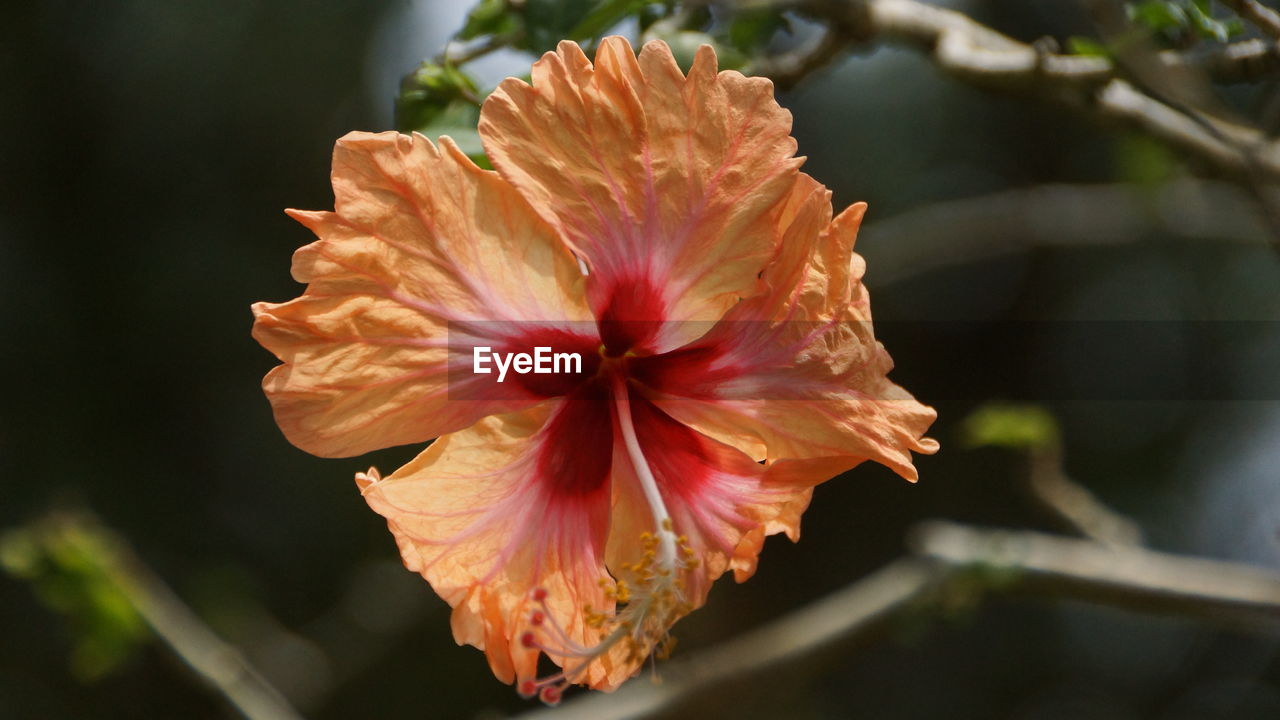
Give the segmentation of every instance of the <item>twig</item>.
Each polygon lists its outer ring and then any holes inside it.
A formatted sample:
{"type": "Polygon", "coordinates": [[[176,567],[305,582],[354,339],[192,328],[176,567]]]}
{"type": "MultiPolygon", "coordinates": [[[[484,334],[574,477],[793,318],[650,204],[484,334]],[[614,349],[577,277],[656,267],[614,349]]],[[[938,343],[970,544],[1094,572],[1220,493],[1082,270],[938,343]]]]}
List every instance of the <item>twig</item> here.
{"type": "Polygon", "coordinates": [[[1280,146],[1270,144],[1261,132],[1219,119],[1210,119],[1208,130],[1190,116],[1144,93],[1117,75],[1115,66],[1108,58],[1047,53],[997,32],[960,13],[914,0],[812,0],[800,4],[797,9],[820,21],[839,24],[852,39],[912,46],[928,53],[938,67],[954,77],[985,88],[1042,97],[1106,119],[1134,126],[1193,156],[1201,158],[1237,179],[1257,171],[1270,180],[1280,179],[1280,146]],[[1240,148],[1252,149],[1246,154],[1240,148]]]}
{"type": "Polygon", "coordinates": [[[464,44],[459,41],[451,41],[437,57],[436,62],[443,65],[461,65],[489,54],[512,44],[513,37],[505,35],[491,35],[469,44],[464,44]]]}
{"type": "Polygon", "coordinates": [[[1247,20],[1265,34],[1274,39],[1280,40],[1280,15],[1276,11],[1264,6],[1256,0],[1222,0],[1222,4],[1233,10],[1243,18],[1247,20]]]}
{"type": "Polygon", "coordinates": [[[769,77],[778,88],[785,90],[791,88],[820,68],[830,64],[850,43],[850,39],[837,28],[826,28],[819,39],[810,45],[791,52],[761,59],[753,63],[743,71],[748,74],[769,77]]]}
{"type": "Polygon", "coordinates": [[[198,676],[218,692],[245,717],[251,720],[301,720],[300,716],[280,693],[234,648],[223,641],[157,576],[135,555],[124,539],[106,529],[90,515],[77,513],[60,520],[97,539],[96,547],[106,549],[101,559],[104,570],[155,634],[198,676]]]}
{"type": "Polygon", "coordinates": [[[970,581],[1013,582],[1008,588],[1108,604],[1148,612],[1163,612],[1242,626],[1257,631],[1280,632],[1280,574],[1245,565],[1159,553],[1138,548],[1108,548],[1091,541],[1060,538],[1034,532],[979,529],[936,520],[916,527],[910,535],[916,557],[901,559],[836,593],[700,654],[665,664],[662,684],[632,682],[612,694],[586,695],[554,710],[540,709],[520,716],[529,720],[622,720],[679,714],[706,697],[725,698],[724,689],[768,680],[777,683],[776,673],[806,667],[876,634],[898,614],[945,588],[947,579],[963,577],[970,581]],[[973,573],[974,569],[998,571],[973,573]]]}
{"type": "Polygon", "coordinates": [[[884,627],[887,619],[931,589],[940,575],[937,566],[910,558],[898,561],[849,586],[810,605],[691,658],[672,661],[661,667],[661,683],[631,682],[612,694],[594,694],[572,701],[559,708],[534,710],[520,717],[562,720],[603,720],[650,717],[660,712],[667,713],[694,701],[697,697],[742,683],[749,683],[784,666],[794,670],[798,662],[812,663],[817,655],[835,651],[884,627]]]}
{"type": "Polygon", "coordinates": [[[1206,74],[1199,69],[1185,65],[1171,67],[1162,62],[1154,43],[1147,33],[1130,19],[1121,0],[1088,0],[1087,4],[1103,36],[1115,50],[1118,66],[1132,78],[1138,89],[1156,102],[1194,123],[1200,131],[1227,148],[1232,156],[1242,161],[1243,170],[1236,176],[1250,192],[1268,224],[1274,239],[1280,242],[1280,223],[1268,185],[1274,182],[1274,173],[1268,170],[1262,151],[1268,144],[1273,150],[1278,146],[1268,143],[1261,132],[1252,129],[1242,132],[1242,128],[1230,120],[1235,114],[1217,98],[1206,74]]]}
{"type": "Polygon", "coordinates": [[[1143,539],[1141,528],[1131,519],[1112,509],[1100,500],[1086,487],[1074,481],[1064,473],[1061,454],[1057,448],[1032,450],[1030,458],[1031,466],[1028,481],[1028,488],[1035,499],[1077,533],[1104,546],[1113,547],[1141,546],[1143,539]]]}
{"type": "MultiPolygon", "coordinates": [[[[1276,78],[1280,71],[1280,49],[1275,42],[1267,42],[1255,38],[1225,45],[1215,50],[1193,56],[1188,61],[1204,70],[1214,81],[1224,83],[1247,83],[1276,78]]],[[[1167,59],[1172,51],[1164,51],[1160,54],[1167,59]]]]}
{"type": "Polygon", "coordinates": [[[1177,556],[1134,547],[1107,547],[1094,542],[1063,538],[1035,532],[979,529],[949,522],[935,521],[923,524],[913,532],[911,543],[917,554],[960,568],[978,566],[1021,573],[1020,588],[1055,597],[1070,597],[1148,612],[1159,612],[1214,621],[1239,627],[1275,632],[1280,629],[1280,573],[1256,567],[1208,559],[1177,556]]]}

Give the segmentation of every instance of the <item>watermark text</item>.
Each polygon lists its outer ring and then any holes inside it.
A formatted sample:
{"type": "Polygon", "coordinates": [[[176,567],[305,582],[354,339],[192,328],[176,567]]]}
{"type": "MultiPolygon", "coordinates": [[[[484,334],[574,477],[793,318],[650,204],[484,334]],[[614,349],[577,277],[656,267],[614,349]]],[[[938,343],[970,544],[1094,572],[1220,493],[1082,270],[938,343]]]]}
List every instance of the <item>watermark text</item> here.
{"type": "Polygon", "coordinates": [[[502,383],[510,369],[519,374],[565,374],[582,372],[582,355],[575,352],[553,352],[550,346],[536,346],[532,354],[526,353],[509,353],[495,352],[489,346],[475,346],[473,350],[473,373],[478,374],[491,374],[490,361],[495,366],[498,374],[497,382],[502,383]]]}

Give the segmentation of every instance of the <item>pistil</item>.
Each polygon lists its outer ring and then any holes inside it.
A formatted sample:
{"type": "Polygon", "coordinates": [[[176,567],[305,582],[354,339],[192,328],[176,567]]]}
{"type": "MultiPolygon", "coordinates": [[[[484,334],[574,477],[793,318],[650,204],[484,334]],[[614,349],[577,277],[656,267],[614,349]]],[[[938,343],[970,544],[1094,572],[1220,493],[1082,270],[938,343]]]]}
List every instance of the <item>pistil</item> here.
{"type": "Polygon", "coordinates": [[[613,376],[615,403],[624,444],[634,472],[640,484],[654,521],[658,555],[656,559],[659,569],[674,570],[677,561],[676,552],[677,538],[667,509],[650,466],[639,443],[632,418],[627,381],[620,372],[613,376]]]}
{"type": "Polygon", "coordinates": [[[633,422],[625,375],[615,371],[612,385],[620,428],[627,454],[654,521],[655,532],[643,532],[639,539],[640,559],[617,568],[614,578],[601,578],[604,595],[617,606],[611,613],[597,612],[588,607],[583,609],[585,624],[599,633],[599,643],[589,646],[579,643],[556,620],[544,588],[536,588],[530,596],[534,608],[529,617],[530,629],[521,636],[522,645],[562,658],[563,670],[543,678],[522,680],[517,687],[524,696],[536,695],[549,704],[556,704],[569,684],[583,681],[590,665],[620,645],[626,651],[616,659],[638,668],[655,649],[664,658],[674,644],[668,629],[692,608],[684,597],[685,573],[699,567],[696,555],[685,536],[678,536],[654,475],[640,445],[633,422]]]}

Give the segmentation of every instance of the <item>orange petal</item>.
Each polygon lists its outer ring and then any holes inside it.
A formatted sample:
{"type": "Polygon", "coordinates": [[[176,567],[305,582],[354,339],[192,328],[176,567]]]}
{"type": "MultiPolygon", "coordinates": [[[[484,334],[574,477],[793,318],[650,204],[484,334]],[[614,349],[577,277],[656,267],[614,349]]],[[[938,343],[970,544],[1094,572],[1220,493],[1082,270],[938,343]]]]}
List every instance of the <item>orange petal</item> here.
{"type": "Polygon", "coordinates": [[[717,320],[740,297],[758,291],[758,274],[775,252],[777,238],[767,220],[790,191],[798,166],[789,113],[775,102],[769,80],[745,77],[735,71],[716,72],[716,58],[709,45],[701,48],[687,77],[681,73],[667,45],[657,41],[646,44],[638,58],[624,38],[612,37],[602,41],[593,67],[576,44],[566,41],[534,64],[532,86],[514,78],[504,81],[483,106],[479,130],[495,166],[562,235],[589,267],[588,294],[597,317],[619,320],[717,320]]]}
{"type": "Polygon", "coordinates": [[[488,321],[467,326],[472,335],[501,334],[503,323],[556,322],[592,319],[582,298],[581,275],[573,258],[518,193],[494,173],[479,169],[446,138],[438,150],[427,138],[390,133],[351,133],[337,142],[332,165],[336,212],[289,212],[320,238],[295,252],[293,277],[310,285],[301,297],[285,303],[256,303],[254,337],[283,361],[263,382],[280,426],[293,443],[320,456],[348,456],[390,446],[426,440],[468,426],[488,414],[513,410],[541,400],[536,393],[507,392],[500,397],[461,393],[467,400],[449,402],[449,366],[461,360],[450,356],[447,341],[450,325],[469,320],[488,321]]]}
{"type": "MultiPolygon", "coordinates": [[[[573,395],[523,412],[483,419],[472,427],[440,438],[416,459],[386,479],[363,474],[356,479],[371,507],[386,518],[408,568],[420,573],[453,608],[452,622],[456,641],[483,649],[496,676],[507,683],[536,676],[538,651],[524,645],[524,634],[537,630],[530,620],[535,610],[545,607],[532,599],[534,589],[544,589],[546,618],[578,645],[592,645],[598,639],[583,613],[586,606],[605,613],[613,607],[599,583],[608,577],[603,560],[610,506],[609,476],[613,442],[607,395],[591,384],[573,395]]],[[[594,664],[582,679],[594,686],[609,687],[628,675],[618,675],[607,657],[594,664]]],[[[545,650],[561,666],[573,660],[558,652],[563,643],[545,650]]]]}
{"type": "MultiPolygon", "coordinates": [[[[701,434],[680,423],[646,399],[633,393],[631,407],[637,435],[673,522],[674,532],[684,536],[698,563],[685,579],[686,600],[695,608],[703,604],[711,583],[731,568],[740,582],[750,576],[765,536],[783,532],[798,540],[800,514],[807,507],[813,486],[837,474],[830,462],[789,462],[763,466],[739,450],[701,434]]],[[[637,540],[643,532],[656,532],[647,503],[623,449],[619,448],[614,460],[614,509],[606,563],[616,576],[626,576],[621,569],[637,560],[642,548],[637,540]]]]}
{"type": "Polygon", "coordinates": [[[640,372],[657,404],[678,420],[763,460],[842,458],[838,473],[868,459],[884,464],[911,481],[917,478],[911,452],[936,452],[938,443],[922,436],[937,415],[887,378],[893,362],[874,336],[867,293],[860,280],[865,263],[852,249],[865,205],[854,205],[817,233],[830,215],[826,192],[801,174],[789,206],[796,209],[780,232],[784,238],[779,256],[763,273],[768,290],[735,306],[718,325],[692,345],[668,356],[645,359],[650,367],[640,372]]]}

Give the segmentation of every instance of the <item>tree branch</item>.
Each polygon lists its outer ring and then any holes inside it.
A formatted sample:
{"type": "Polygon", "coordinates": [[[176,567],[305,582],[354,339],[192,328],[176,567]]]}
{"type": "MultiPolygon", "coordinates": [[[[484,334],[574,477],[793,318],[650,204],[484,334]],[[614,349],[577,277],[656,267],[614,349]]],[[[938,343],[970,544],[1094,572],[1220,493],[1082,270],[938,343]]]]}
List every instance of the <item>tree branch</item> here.
{"type": "MultiPolygon", "coordinates": [[[[1188,61],[1204,70],[1214,81],[1222,83],[1247,83],[1276,78],[1280,73],[1280,47],[1274,42],[1269,43],[1259,39],[1252,39],[1225,45],[1211,52],[1198,54],[1188,61]]],[[[1165,51],[1161,56],[1166,58],[1171,51],[1165,51]]]]}
{"type": "Polygon", "coordinates": [[[1062,538],[1029,531],[986,530],[935,520],[916,527],[910,535],[915,557],[900,559],[864,579],[781,618],[710,649],[663,665],[661,683],[632,682],[614,693],[584,695],[556,709],[539,709],[520,716],[529,720],[622,720],[681,714],[707,697],[724,698],[722,691],[763,681],[778,682],[778,673],[798,673],[883,631],[899,613],[946,592],[946,581],[953,579],[994,584],[1047,596],[1073,598],[1149,612],[1176,614],[1267,632],[1280,632],[1280,573],[1240,564],[1165,554],[1134,547],[1107,547],[1091,541],[1062,538]]]}
{"type": "MultiPolygon", "coordinates": [[[[1240,180],[1257,174],[1268,180],[1280,180],[1280,149],[1257,130],[1216,118],[1193,117],[1141,91],[1119,76],[1113,61],[1102,57],[1067,55],[1045,52],[1001,34],[955,11],[913,0],[812,0],[798,4],[797,10],[840,29],[848,42],[878,42],[911,46],[927,53],[942,71],[971,84],[989,89],[1044,98],[1105,119],[1136,127],[1240,180]]],[[[1206,67],[1237,77],[1275,66],[1255,44],[1206,62],[1206,67]]],[[[1177,53],[1159,53],[1158,59],[1172,68],[1189,62],[1177,53]]]]}
{"type": "Polygon", "coordinates": [[[1137,523],[1106,505],[1086,487],[1070,478],[1064,471],[1060,449],[1054,448],[1032,450],[1029,458],[1031,467],[1028,478],[1028,489],[1037,502],[1050,511],[1063,523],[1082,536],[1107,547],[1124,547],[1140,545],[1143,539],[1141,528],[1137,523]]]}
{"type": "Polygon", "coordinates": [[[650,683],[638,678],[612,694],[587,694],[558,708],[534,710],[519,717],[531,720],[606,720],[650,717],[675,711],[711,693],[778,672],[785,667],[790,674],[821,660],[821,655],[836,652],[885,628],[895,613],[923,596],[940,576],[936,565],[912,558],[897,561],[851,585],[790,614],[687,659],[674,660],[661,666],[661,681],[650,683]]]}
{"type": "Polygon", "coordinates": [[[1036,532],[980,529],[943,521],[932,521],[915,528],[910,542],[917,555],[938,560],[956,569],[977,566],[1020,573],[1020,588],[1055,597],[1068,597],[1146,612],[1160,612],[1258,630],[1280,631],[1280,573],[1252,566],[1208,559],[1178,556],[1131,546],[1105,546],[1095,542],[1057,537],[1036,532]]]}
{"type": "Polygon", "coordinates": [[[777,87],[784,90],[789,89],[818,69],[828,65],[851,44],[848,38],[839,28],[826,28],[817,42],[791,52],[761,59],[754,62],[743,71],[747,74],[769,77],[777,87]]]}
{"type": "Polygon", "coordinates": [[[86,552],[96,552],[104,570],[119,590],[161,641],[200,678],[219,693],[248,720],[302,720],[300,716],[280,693],[234,648],[223,641],[157,576],[136,556],[125,540],[105,527],[86,511],[52,518],[51,522],[60,523],[67,537],[76,537],[74,530],[96,540],[86,552]]]}
{"type": "Polygon", "coordinates": [[[1274,39],[1280,40],[1280,14],[1254,0],[1221,0],[1223,4],[1251,23],[1265,34],[1274,39]]]}

